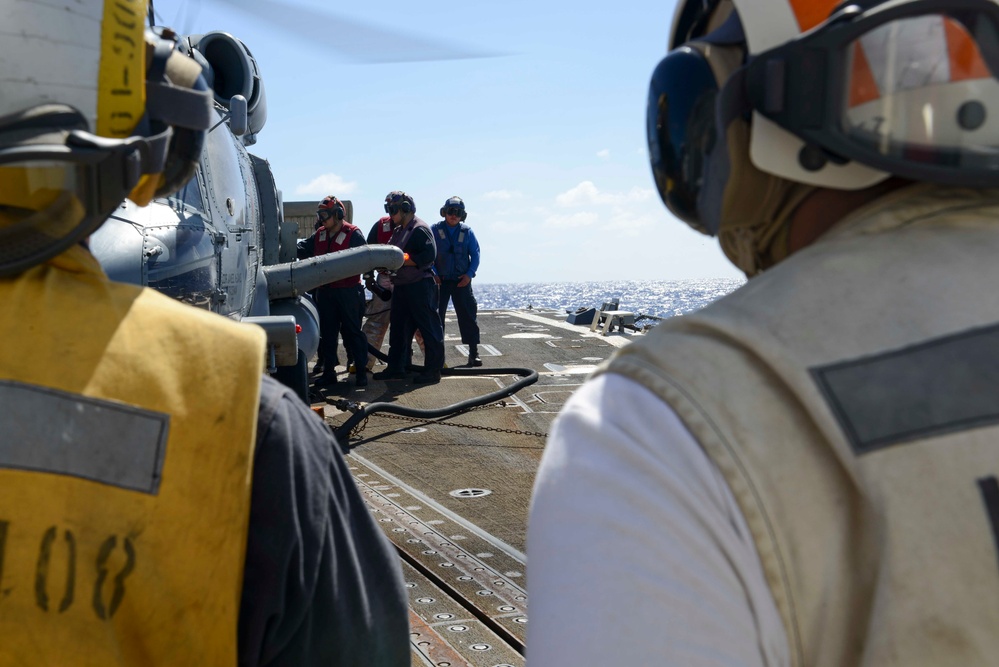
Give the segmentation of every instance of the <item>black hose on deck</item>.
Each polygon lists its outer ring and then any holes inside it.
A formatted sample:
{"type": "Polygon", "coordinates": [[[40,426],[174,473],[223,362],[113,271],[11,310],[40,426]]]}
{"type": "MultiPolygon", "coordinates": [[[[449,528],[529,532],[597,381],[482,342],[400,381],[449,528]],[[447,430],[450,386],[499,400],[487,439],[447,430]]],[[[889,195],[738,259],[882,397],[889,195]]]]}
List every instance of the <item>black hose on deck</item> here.
{"type": "MultiPolygon", "coordinates": [[[[467,411],[473,408],[492,403],[512,395],[521,389],[537,382],[539,377],[537,371],[525,368],[496,368],[466,367],[464,368],[446,368],[441,371],[442,376],[472,376],[515,375],[521,378],[510,385],[484,395],[439,408],[427,409],[420,409],[403,406],[396,403],[377,402],[368,404],[362,409],[351,415],[345,423],[332,429],[344,455],[358,445],[349,445],[349,436],[354,427],[372,414],[381,412],[424,419],[430,419],[449,416],[467,411]]],[[[380,351],[369,345],[369,353],[384,361],[388,358],[380,351]]],[[[422,367],[409,365],[408,370],[422,370],[422,367]]]]}

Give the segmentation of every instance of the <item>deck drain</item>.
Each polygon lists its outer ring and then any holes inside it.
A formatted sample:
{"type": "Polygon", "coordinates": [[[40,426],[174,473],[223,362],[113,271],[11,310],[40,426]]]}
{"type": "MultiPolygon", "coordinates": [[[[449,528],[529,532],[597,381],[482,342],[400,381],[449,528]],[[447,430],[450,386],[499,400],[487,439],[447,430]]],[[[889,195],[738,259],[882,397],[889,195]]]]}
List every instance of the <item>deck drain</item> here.
{"type": "Polygon", "coordinates": [[[491,494],[492,490],[473,488],[467,488],[463,489],[458,489],[450,492],[449,495],[458,498],[472,498],[483,497],[491,494]]]}

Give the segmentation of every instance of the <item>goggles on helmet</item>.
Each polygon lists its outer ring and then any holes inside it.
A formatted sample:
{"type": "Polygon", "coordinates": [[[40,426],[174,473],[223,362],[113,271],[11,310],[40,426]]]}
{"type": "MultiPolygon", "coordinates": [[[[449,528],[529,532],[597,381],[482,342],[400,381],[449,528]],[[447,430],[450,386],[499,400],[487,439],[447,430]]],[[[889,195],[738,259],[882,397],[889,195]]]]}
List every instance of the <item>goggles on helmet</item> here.
{"type": "MultiPolygon", "coordinates": [[[[992,0],[890,0],[847,4],[820,25],[789,42],[754,55],[725,80],[717,80],[713,66],[699,50],[683,45],[670,52],[653,73],[647,110],[647,129],[652,169],[662,200],[673,213],[702,232],[717,233],[716,223],[700,214],[720,195],[712,190],[712,177],[728,172],[726,142],[727,125],[737,118],[748,119],[755,111],[806,142],[797,157],[803,171],[816,173],[829,163],[842,164],[852,161],[880,171],[916,180],[978,187],[999,186],[999,10],[992,0]]],[[[696,40],[716,46],[746,45],[737,14],[717,30],[696,40]]]]}
{"type": "Polygon", "coordinates": [[[169,130],[160,135],[116,140],[96,136],[81,130],[87,123],[77,111],[60,105],[45,105],[0,119],[0,275],[14,274],[54,256],[91,234],[140,182],[143,175],[162,170],[170,134],[169,130]]]}
{"type": "Polygon", "coordinates": [[[333,217],[334,217],[338,220],[343,220],[344,216],[342,209],[337,207],[335,208],[325,208],[317,210],[317,217],[321,223],[333,217]]]}
{"type": "Polygon", "coordinates": [[[748,99],[754,109],[821,150],[805,150],[799,158],[805,170],[820,170],[827,161],[851,160],[907,178],[976,187],[999,185],[999,69],[999,6],[989,0],[919,0],[904,3],[884,2],[865,10],[849,4],[817,28],[788,43],[755,56],[745,69],[748,99]]]}
{"type": "Polygon", "coordinates": [[[398,213],[406,214],[415,212],[415,208],[409,196],[402,192],[394,192],[389,195],[385,204],[385,211],[391,215],[398,213]]]}

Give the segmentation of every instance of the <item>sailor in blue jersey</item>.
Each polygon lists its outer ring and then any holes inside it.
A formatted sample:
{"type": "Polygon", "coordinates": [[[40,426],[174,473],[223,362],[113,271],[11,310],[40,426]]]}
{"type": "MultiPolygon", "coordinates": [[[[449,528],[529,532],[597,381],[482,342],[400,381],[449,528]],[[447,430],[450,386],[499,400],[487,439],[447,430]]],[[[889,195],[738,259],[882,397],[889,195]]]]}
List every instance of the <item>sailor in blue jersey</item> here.
{"type": "Polygon", "coordinates": [[[477,347],[480,341],[480,332],[477,323],[477,305],[471,283],[476,274],[480,259],[479,244],[471,228],[463,222],[468,218],[464,202],[460,197],[454,196],[446,201],[439,212],[444,219],[433,225],[432,229],[437,249],[435,266],[440,280],[440,290],[438,311],[443,324],[449,300],[453,302],[462,342],[469,346],[468,366],[482,366],[477,347]]]}
{"type": "Polygon", "coordinates": [[[413,378],[413,382],[419,384],[439,382],[444,361],[443,332],[441,321],[437,312],[438,292],[433,267],[436,256],[436,248],[430,226],[415,215],[415,202],[411,196],[403,192],[392,192],[385,205],[394,229],[390,243],[402,249],[407,256],[403,264],[392,277],[393,286],[389,332],[390,346],[386,370],[372,375],[377,379],[404,379],[407,354],[415,331],[419,331],[423,336],[425,348],[424,371],[413,378]]]}

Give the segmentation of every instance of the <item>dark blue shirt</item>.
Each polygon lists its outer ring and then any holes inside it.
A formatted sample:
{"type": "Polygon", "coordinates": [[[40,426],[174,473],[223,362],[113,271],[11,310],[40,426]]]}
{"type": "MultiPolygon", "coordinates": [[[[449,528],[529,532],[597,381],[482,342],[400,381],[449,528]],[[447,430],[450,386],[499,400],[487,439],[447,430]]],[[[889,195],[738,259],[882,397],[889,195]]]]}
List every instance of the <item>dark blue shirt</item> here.
{"type": "Polygon", "coordinates": [[[437,247],[437,255],[435,264],[438,274],[442,279],[451,280],[457,280],[463,275],[474,278],[479,265],[480,255],[480,249],[476,238],[470,227],[463,223],[451,227],[443,220],[433,225],[432,229],[437,247]]]}

